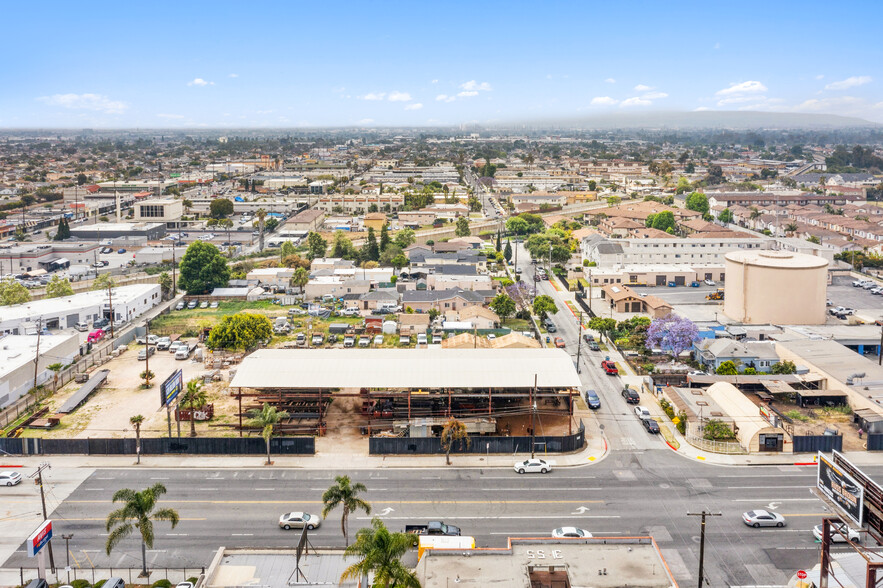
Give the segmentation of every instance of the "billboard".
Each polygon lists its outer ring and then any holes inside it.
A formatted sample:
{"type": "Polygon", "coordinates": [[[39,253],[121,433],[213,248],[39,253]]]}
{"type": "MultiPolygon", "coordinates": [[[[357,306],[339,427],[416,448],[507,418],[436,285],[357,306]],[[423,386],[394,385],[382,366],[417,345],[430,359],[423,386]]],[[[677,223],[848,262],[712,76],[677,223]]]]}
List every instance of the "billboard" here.
{"type": "Polygon", "coordinates": [[[857,525],[861,527],[863,523],[863,508],[864,488],[849,474],[829,460],[820,452],[818,456],[817,487],[820,491],[857,525]]]}
{"type": "Polygon", "coordinates": [[[161,401],[161,406],[165,406],[175,399],[182,390],[183,382],[182,370],[180,369],[176,371],[165,380],[160,387],[161,401]]]}
{"type": "Polygon", "coordinates": [[[28,557],[35,557],[38,552],[47,544],[52,537],[52,520],[47,520],[42,523],[32,535],[27,538],[27,551],[28,557]]]}

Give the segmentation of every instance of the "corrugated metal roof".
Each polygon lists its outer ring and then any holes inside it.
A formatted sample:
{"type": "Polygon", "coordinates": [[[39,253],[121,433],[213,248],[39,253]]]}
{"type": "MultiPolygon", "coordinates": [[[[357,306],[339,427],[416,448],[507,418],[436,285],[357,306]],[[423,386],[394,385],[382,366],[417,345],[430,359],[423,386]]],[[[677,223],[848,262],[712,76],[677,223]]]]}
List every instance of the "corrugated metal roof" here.
{"type": "Polygon", "coordinates": [[[580,381],[571,357],[562,349],[322,349],[307,350],[263,349],[255,352],[244,359],[231,383],[232,387],[257,388],[357,388],[428,389],[451,388],[531,388],[536,374],[539,388],[579,388],[580,381]]]}

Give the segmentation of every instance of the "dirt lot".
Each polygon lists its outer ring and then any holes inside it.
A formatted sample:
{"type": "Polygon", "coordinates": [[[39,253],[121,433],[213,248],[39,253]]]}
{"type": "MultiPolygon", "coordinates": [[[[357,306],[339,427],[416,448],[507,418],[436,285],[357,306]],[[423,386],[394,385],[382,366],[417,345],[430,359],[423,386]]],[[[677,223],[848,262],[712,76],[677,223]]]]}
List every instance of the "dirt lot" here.
{"type": "MultiPolygon", "coordinates": [[[[156,374],[149,389],[141,389],[140,384],[140,374],[145,368],[144,362],[136,360],[138,352],[144,346],[132,345],[125,353],[94,369],[107,369],[111,371],[107,382],[73,413],[62,418],[60,425],[50,431],[27,430],[24,435],[51,438],[100,438],[133,436],[133,430],[128,418],[138,414],[145,416],[141,431],[147,436],[168,434],[166,410],[160,406],[159,385],[178,368],[182,370],[184,382],[201,375],[207,371],[202,364],[187,360],[175,360],[174,356],[164,351],[157,351],[150,359],[150,370],[156,374]]],[[[235,413],[236,401],[225,394],[227,376],[225,372],[224,380],[205,387],[209,403],[214,403],[216,416],[211,422],[215,425],[234,421],[231,415],[235,413]]],[[[49,401],[50,411],[59,408],[81,385],[72,382],[57,392],[49,401]]],[[[232,435],[234,431],[223,428],[209,427],[208,423],[197,423],[197,433],[218,436],[232,435]]],[[[182,435],[189,434],[189,421],[182,423],[182,435]]],[[[177,429],[173,414],[173,435],[177,429]]]]}

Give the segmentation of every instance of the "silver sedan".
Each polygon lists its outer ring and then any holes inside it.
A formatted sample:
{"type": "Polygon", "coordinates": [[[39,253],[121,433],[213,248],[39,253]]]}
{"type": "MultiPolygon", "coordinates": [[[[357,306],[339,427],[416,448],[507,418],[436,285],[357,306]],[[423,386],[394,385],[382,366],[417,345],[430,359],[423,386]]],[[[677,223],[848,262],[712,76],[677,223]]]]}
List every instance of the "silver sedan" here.
{"type": "Polygon", "coordinates": [[[742,518],[744,523],[749,526],[757,528],[762,526],[781,527],[785,526],[786,522],[783,516],[774,512],[763,510],[756,510],[743,513],[742,518]]]}

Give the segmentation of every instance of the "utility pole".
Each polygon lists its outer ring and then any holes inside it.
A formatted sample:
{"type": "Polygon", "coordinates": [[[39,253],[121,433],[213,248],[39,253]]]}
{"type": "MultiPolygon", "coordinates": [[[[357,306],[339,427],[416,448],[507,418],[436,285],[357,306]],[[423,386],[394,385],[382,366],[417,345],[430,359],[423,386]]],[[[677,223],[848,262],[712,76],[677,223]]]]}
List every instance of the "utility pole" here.
{"type": "Polygon", "coordinates": [[[706,527],[706,517],[711,516],[721,516],[721,513],[712,513],[704,510],[700,513],[687,513],[688,516],[701,516],[701,522],[700,546],[699,563],[699,571],[698,588],[702,588],[704,583],[704,551],[706,527]]]}
{"type": "Polygon", "coordinates": [[[582,312],[580,310],[578,320],[578,345],[577,354],[576,369],[578,374],[581,373],[580,363],[582,334],[581,335],[582,327],[582,312]]]}
{"type": "Polygon", "coordinates": [[[37,338],[35,355],[34,364],[34,380],[33,387],[36,391],[37,386],[38,372],[38,366],[40,355],[40,347],[42,327],[42,317],[37,322],[37,338]]]}
{"type": "Polygon", "coordinates": [[[535,380],[530,400],[531,420],[531,458],[535,458],[535,419],[536,405],[537,383],[537,374],[535,374],[535,380]]]}
{"type": "MultiPolygon", "coordinates": [[[[149,377],[149,360],[151,347],[149,341],[149,319],[145,321],[145,372],[149,377]]],[[[139,453],[139,461],[140,459],[140,451],[139,453]]]]}
{"type": "MultiPolygon", "coordinates": [[[[40,489],[43,519],[45,522],[48,518],[43,485],[42,472],[45,469],[51,469],[51,465],[46,462],[42,462],[38,467],[36,472],[28,476],[31,478],[35,478],[36,482],[40,489]]],[[[55,574],[55,567],[51,541],[51,539],[48,544],[48,550],[50,561],[50,567],[55,574]]]]}
{"type": "Polygon", "coordinates": [[[65,542],[66,560],[67,583],[70,584],[70,566],[69,562],[70,556],[69,545],[69,541],[73,538],[73,534],[62,534],[62,538],[65,542]]]}
{"type": "Polygon", "coordinates": [[[112,285],[113,287],[112,276],[108,283],[109,308],[110,312],[110,326],[111,338],[115,337],[114,336],[114,313],[112,303],[112,285]]]}
{"type": "Polygon", "coordinates": [[[878,348],[878,365],[883,365],[883,326],[881,326],[881,334],[880,345],[878,348]]]}

